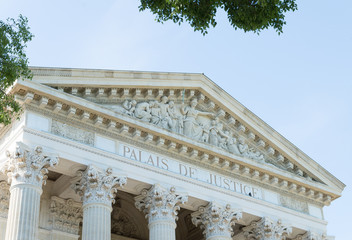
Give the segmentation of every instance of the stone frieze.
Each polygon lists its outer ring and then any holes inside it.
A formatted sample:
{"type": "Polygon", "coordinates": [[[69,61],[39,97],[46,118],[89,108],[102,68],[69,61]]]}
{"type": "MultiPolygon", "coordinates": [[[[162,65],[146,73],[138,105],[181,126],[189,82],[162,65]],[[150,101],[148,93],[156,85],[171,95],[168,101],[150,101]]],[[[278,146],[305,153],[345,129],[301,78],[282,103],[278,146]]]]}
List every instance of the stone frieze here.
{"type": "Polygon", "coordinates": [[[117,104],[103,105],[115,111],[116,111],[146,122],[151,123],[168,130],[185,136],[197,141],[203,142],[217,147],[234,154],[259,161],[263,162],[267,159],[262,152],[246,143],[246,139],[233,132],[232,129],[224,125],[220,119],[219,113],[216,114],[211,112],[202,111],[198,109],[198,100],[194,96],[188,103],[176,104],[166,96],[161,96],[160,101],[154,100],[146,101],[126,100],[121,104],[117,104]]]}

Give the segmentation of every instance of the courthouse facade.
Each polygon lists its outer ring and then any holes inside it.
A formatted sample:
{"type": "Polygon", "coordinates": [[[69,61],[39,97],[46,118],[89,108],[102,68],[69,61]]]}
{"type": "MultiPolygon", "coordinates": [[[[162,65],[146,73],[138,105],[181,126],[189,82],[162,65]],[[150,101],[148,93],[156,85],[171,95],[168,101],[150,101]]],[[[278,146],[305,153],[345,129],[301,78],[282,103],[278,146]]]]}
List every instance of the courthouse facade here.
{"type": "Polygon", "coordinates": [[[282,240],[318,240],[335,239],[326,233],[327,222],[324,218],[323,208],[341,195],[345,185],[202,74],[145,72],[47,68],[32,68],[33,80],[18,80],[10,91],[23,106],[23,115],[9,126],[0,126],[0,240],[48,240],[111,240],[147,239],[156,240],[231,240],[282,240]]]}

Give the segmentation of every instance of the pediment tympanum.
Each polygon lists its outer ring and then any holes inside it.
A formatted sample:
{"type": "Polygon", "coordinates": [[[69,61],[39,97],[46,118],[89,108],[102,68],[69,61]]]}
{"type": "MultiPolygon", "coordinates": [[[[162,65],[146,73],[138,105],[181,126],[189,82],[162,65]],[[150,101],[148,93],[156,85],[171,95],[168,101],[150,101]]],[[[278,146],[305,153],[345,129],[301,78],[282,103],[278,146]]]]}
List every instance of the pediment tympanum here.
{"type": "Polygon", "coordinates": [[[178,103],[168,99],[168,96],[164,95],[159,100],[141,101],[137,102],[136,100],[125,100],[120,104],[105,104],[104,106],[121,113],[158,126],[168,130],[185,136],[193,140],[206,143],[215,146],[233,154],[253,159],[262,162],[266,161],[265,160],[264,154],[260,151],[253,147],[249,147],[245,139],[233,131],[232,127],[222,124],[224,123],[220,120],[221,115],[209,111],[209,112],[199,110],[198,103],[198,99],[194,97],[186,102],[178,103]]]}
{"type": "Polygon", "coordinates": [[[170,90],[160,89],[110,88],[101,88],[83,87],[79,88],[71,87],[62,87],[52,86],[62,91],[79,97],[98,104],[104,107],[137,120],[142,124],[149,123],[161,128],[186,137],[191,141],[195,141],[207,144],[226,152],[262,163],[265,163],[290,172],[313,181],[318,181],[312,177],[297,166],[285,158],[277,151],[263,140],[259,138],[243,124],[227,113],[217,105],[209,98],[199,90],[187,89],[182,89],[170,90]]]}

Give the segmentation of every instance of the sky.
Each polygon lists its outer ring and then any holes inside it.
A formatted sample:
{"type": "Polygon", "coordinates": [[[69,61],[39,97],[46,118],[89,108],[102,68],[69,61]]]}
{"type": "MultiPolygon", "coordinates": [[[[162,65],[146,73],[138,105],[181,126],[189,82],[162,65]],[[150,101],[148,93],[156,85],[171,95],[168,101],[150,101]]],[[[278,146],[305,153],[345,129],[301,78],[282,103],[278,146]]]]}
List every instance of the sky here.
{"type": "Polygon", "coordinates": [[[20,14],[28,17],[31,30],[35,37],[28,45],[27,54],[32,66],[127,70],[203,73],[313,159],[347,185],[340,199],[335,200],[324,212],[328,225],[328,235],[335,235],[337,240],[346,240],[351,239],[352,194],[351,190],[352,182],[352,126],[352,43],[352,0],[339,0],[332,2],[313,0],[306,1],[298,0],[298,11],[286,14],[286,24],[281,35],[270,29],[257,34],[234,30],[229,24],[225,13],[219,9],[217,16],[218,25],[205,36],[185,24],[180,26],[171,22],[157,23],[154,16],[148,11],[138,12],[139,0],[106,0],[102,1],[84,0],[64,0],[58,1],[30,0],[0,0],[0,19],[15,18],[20,14]]]}

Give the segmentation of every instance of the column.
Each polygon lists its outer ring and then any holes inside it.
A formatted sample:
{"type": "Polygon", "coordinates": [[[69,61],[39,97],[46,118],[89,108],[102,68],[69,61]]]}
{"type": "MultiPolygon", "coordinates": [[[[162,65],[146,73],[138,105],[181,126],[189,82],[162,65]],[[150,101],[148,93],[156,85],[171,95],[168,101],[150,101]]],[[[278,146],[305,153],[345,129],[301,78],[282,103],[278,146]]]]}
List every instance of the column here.
{"type": "Polygon", "coordinates": [[[112,174],[112,170],[110,167],[104,171],[90,164],[85,171],[79,171],[80,179],[77,183],[73,185],[74,190],[81,196],[83,203],[83,219],[82,240],[111,240],[111,218],[112,204],[115,200],[114,199],[117,191],[117,187],[125,185],[127,181],[127,177],[119,177],[112,174]]]}
{"type": "Polygon", "coordinates": [[[2,170],[8,176],[8,180],[11,185],[10,188],[10,199],[7,224],[6,229],[6,240],[33,240],[37,239],[39,218],[40,198],[42,191],[42,186],[46,181],[48,172],[47,168],[52,167],[58,164],[58,156],[50,156],[44,153],[41,147],[36,147],[34,150],[22,143],[18,142],[14,153],[7,152],[8,160],[2,170]]]}
{"type": "Polygon", "coordinates": [[[179,205],[184,203],[188,200],[188,196],[186,194],[176,193],[175,188],[171,187],[169,190],[165,188],[158,184],[154,184],[150,190],[144,189],[140,196],[135,197],[135,205],[138,209],[146,214],[146,218],[148,218],[149,238],[151,240],[175,240],[176,236],[175,232],[176,226],[177,215],[180,208],[179,205]]]}
{"type": "Polygon", "coordinates": [[[250,225],[243,228],[242,229],[244,233],[245,239],[251,240],[255,239],[256,240],[285,240],[288,235],[292,232],[292,228],[288,226],[282,224],[281,220],[275,221],[267,217],[265,217],[257,221],[253,221],[250,225]]]}
{"type": "Polygon", "coordinates": [[[200,207],[197,212],[192,213],[192,221],[196,226],[200,225],[203,230],[204,228],[203,234],[205,234],[206,240],[231,240],[233,232],[234,220],[238,220],[242,218],[242,214],[241,210],[236,209],[232,209],[228,203],[225,207],[214,202],[210,202],[206,207],[200,207]]]}

